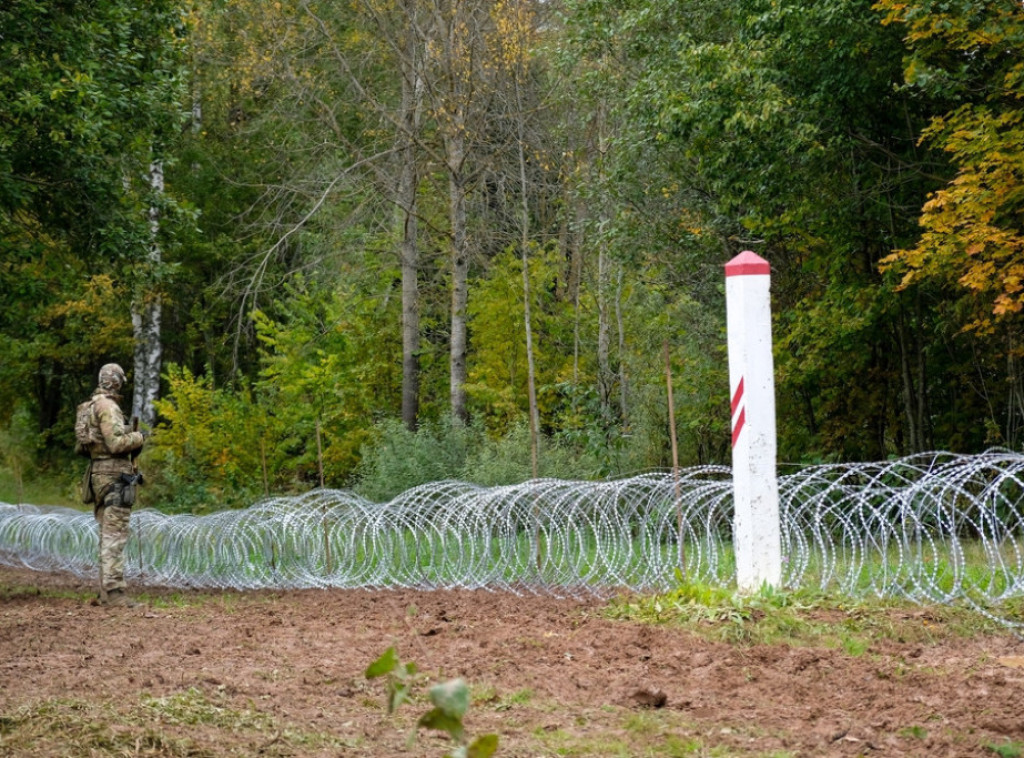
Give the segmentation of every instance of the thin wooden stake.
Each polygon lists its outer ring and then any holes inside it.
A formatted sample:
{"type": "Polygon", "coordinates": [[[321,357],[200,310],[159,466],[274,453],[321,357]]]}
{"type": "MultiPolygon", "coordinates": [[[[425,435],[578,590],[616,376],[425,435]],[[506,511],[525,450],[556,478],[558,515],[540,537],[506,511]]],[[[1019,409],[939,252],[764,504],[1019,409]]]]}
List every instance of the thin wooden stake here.
{"type": "Polygon", "coordinates": [[[321,427],[319,415],[316,420],[316,431],[317,453],[319,484],[320,488],[324,488],[324,475],[323,458],[321,438],[321,427]]]}
{"type": "Polygon", "coordinates": [[[672,457],[675,499],[677,521],[679,556],[680,567],[684,580],[687,577],[683,525],[680,497],[678,450],[674,408],[673,383],[670,359],[669,342],[665,339],[663,346],[667,386],[668,408],[672,457]]]}
{"type": "Polygon", "coordinates": [[[267,463],[264,438],[261,435],[260,442],[260,447],[263,479],[264,491],[265,496],[269,496],[269,489],[267,463]]]}

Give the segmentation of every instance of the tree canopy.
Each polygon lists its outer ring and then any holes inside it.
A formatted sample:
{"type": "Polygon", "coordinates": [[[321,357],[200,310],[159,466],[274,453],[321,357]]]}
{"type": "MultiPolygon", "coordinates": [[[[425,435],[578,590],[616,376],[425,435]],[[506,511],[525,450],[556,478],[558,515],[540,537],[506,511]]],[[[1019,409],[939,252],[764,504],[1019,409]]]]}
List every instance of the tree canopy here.
{"type": "Polygon", "coordinates": [[[681,464],[728,461],[729,442],[722,264],[743,250],[752,249],[771,263],[780,444],[783,461],[866,460],[937,448],[961,451],[1020,444],[1024,411],[1019,324],[1024,308],[1024,8],[1001,0],[859,2],[854,0],[559,0],[433,0],[253,3],[246,0],[159,0],[147,3],[10,0],[0,13],[0,429],[34,418],[33,454],[40,469],[65,460],[74,406],[109,359],[131,366],[140,308],[160,302],[162,366],[150,465],[158,496],[182,509],[236,501],[270,490],[356,485],[381,494],[386,480],[410,484],[408,460],[446,460],[447,474],[493,481],[533,475],[608,476],[671,465],[667,379],[672,383],[681,464]],[[402,463],[392,446],[422,446],[402,463]]]}

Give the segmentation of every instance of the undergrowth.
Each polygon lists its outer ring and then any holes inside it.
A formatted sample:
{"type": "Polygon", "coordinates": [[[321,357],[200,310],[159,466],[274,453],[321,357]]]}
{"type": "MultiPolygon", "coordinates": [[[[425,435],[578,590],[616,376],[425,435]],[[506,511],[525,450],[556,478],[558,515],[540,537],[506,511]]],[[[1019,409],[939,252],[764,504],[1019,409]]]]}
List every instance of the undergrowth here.
{"type": "MultiPolygon", "coordinates": [[[[739,644],[772,644],[821,645],[843,649],[853,655],[863,654],[874,640],[891,639],[903,642],[930,642],[941,638],[1006,633],[1007,628],[994,619],[966,605],[916,605],[900,599],[858,598],[804,589],[782,589],[766,586],[757,592],[744,594],[726,588],[688,581],[677,574],[677,586],[665,592],[651,595],[625,595],[614,598],[604,611],[611,618],[653,624],[671,624],[688,627],[705,639],[739,644]]],[[[1024,600],[1016,600],[999,609],[999,618],[1024,618],[1024,600]]]]}

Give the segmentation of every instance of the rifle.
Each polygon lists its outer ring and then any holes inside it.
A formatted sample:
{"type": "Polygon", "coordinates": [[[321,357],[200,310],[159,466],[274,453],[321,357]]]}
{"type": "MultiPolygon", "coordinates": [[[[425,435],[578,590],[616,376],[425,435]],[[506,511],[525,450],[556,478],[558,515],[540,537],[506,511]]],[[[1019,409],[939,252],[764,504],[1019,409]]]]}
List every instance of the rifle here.
{"type": "MultiPolygon", "coordinates": [[[[136,486],[143,483],[143,477],[138,471],[138,465],[134,451],[128,455],[132,468],[133,473],[130,475],[122,475],[122,481],[124,481],[126,476],[130,476],[130,481],[125,482],[127,486],[125,491],[131,493],[129,497],[133,506],[135,499],[135,492],[136,486]]],[[[138,543],[138,553],[139,571],[141,577],[144,573],[141,534],[138,543]]],[[[139,416],[132,416],[132,431],[137,433],[139,424],[139,416]]]]}
{"type": "MultiPolygon", "coordinates": [[[[138,470],[138,466],[135,454],[129,452],[129,458],[132,468],[132,474],[121,474],[120,479],[126,487],[124,491],[123,497],[125,501],[123,504],[130,506],[134,504],[135,494],[135,486],[143,484],[144,480],[143,476],[138,470]]],[[[132,431],[137,433],[139,421],[138,416],[132,418],[132,431]]]]}
{"type": "MultiPolygon", "coordinates": [[[[136,474],[138,473],[138,467],[134,452],[129,454],[129,459],[132,465],[133,473],[136,474]]],[[[139,424],[139,416],[132,416],[132,432],[137,432],[139,424]]]]}

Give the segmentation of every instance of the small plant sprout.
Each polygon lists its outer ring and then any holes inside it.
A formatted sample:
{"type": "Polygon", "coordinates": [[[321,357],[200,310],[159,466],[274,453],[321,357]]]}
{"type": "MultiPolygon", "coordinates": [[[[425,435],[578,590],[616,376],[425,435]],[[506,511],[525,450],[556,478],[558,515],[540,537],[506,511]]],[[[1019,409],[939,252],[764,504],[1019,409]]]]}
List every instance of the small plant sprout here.
{"type": "Polygon", "coordinates": [[[410,662],[404,664],[400,662],[394,647],[390,647],[375,661],[367,669],[364,676],[368,679],[372,679],[387,676],[387,709],[389,715],[393,714],[402,703],[409,698],[411,686],[417,672],[415,663],[410,662]]]}
{"type": "MultiPolygon", "coordinates": [[[[493,733],[480,736],[468,743],[462,721],[470,702],[470,691],[466,682],[459,678],[437,684],[429,689],[429,697],[433,708],[418,719],[417,727],[446,732],[457,746],[447,754],[445,758],[488,758],[496,753],[499,737],[493,733]]],[[[393,646],[367,668],[365,675],[367,679],[387,677],[388,713],[392,715],[402,703],[410,699],[411,689],[416,679],[416,667],[414,663],[401,663],[393,646]]]]}

